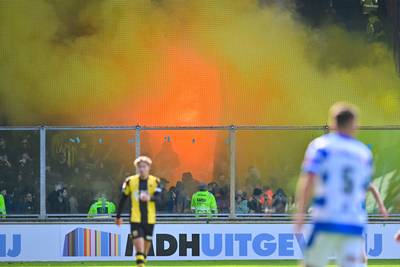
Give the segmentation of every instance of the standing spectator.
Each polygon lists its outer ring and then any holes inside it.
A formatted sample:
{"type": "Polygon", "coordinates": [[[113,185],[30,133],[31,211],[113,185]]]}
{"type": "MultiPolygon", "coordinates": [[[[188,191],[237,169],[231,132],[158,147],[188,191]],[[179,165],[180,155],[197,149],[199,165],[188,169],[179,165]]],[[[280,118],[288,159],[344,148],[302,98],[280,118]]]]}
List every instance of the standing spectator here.
{"type": "Polygon", "coordinates": [[[176,209],[177,213],[183,213],[186,211],[187,203],[187,195],[184,189],[185,189],[183,183],[179,181],[178,181],[176,185],[176,209]]]}
{"type": "Polygon", "coordinates": [[[68,200],[69,201],[70,211],[73,214],[78,214],[79,212],[79,204],[77,199],[75,195],[76,195],[76,191],[73,187],[71,191],[70,189],[70,196],[68,200]]]}
{"type": "Polygon", "coordinates": [[[159,186],[161,190],[159,198],[160,201],[157,203],[156,207],[157,211],[163,212],[167,209],[168,193],[166,189],[166,187],[169,182],[168,180],[164,178],[160,178],[160,181],[159,186]]]}
{"type": "Polygon", "coordinates": [[[62,185],[60,184],[56,184],[54,187],[54,191],[53,191],[48,195],[47,200],[47,204],[48,212],[50,213],[54,213],[56,209],[56,204],[58,200],[59,191],[62,189],[62,185]]]}
{"type": "Polygon", "coordinates": [[[241,191],[238,191],[235,198],[236,202],[236,213],[239,214],[245,214],[249,213],[248,201],[247,198],[246,193],[241,191]]]}
{"type": "Polygon", "coordinates": [[[68,195],[66,188],[63,188],[57,191],[57,198],[53,208],[55,208],[54,213],[61,214],[65,214],[70,213],[70,210],[69,201],[67,197],[68,195]]]}
{"type": "Polygon", "coordinates": [[[14,214],[18,212],[19,206],[18,200],[16,199],[15,192],[13,191],[10,192],[5,189],[3,189],[0,193],[1,194],[3,195],[5,202],[5,204],[7,208],[7,212],[10,214],[14,214]]]}
{"type": "Polygon", "coordinates": [[[26,137],[21,140],[21,149],[22,153],[32,154],[31,153],[32,147],[29,141],[29,137],[26,137]]]}
{"type": "Polygon", "coordinates": [[[263,205],[266,210],[270,210],[272,207],[273,202],[273,198],[274,194],[272,190],[269,186],[264,186],[263,189],[263,198],[262,196],[263,205]]]}
{"type": "Polygon", "coordinates": [[[25,195],[24,200],[21,206],[21,213],[24,214],[32,214],[36,212],[36,207],[34,203],[32,194],[29,192],[25,195]]]}
{"type": "Polygon", "coordinates": [[[213,194],[207,191],[207,185],[202,183],[199,187],[199,191],[194,194],[193,193],[191,204],[191,209],[195,214],[200,215],[205,215],[210,216],[214,214],[218,213],[217,204],[216,205],[216,200],[213,194]]]}
{"type": "Polygon", "coordinates": [[[194,194],[198,188],[199,186],[199,182],[196,180],[194,178],[191,172],[186,172],[182,174],[182,181],[184,189],[187,195],[190,196],[194,194]]]}
{"type": "Polygon", "coordinates": [[[220,188],[215,196],[217,204],[217,206],[219,209],[220,213],[229,213],[229,187],[227,186],[223,186],[225,187],[220,188]]]}
{"type": "Polygon", "coordinates": [[[273,196],[273,201],[272,208],[273,208],[275,213],[279,213],[281,214],[286,212],[287,202],[288,202],[287,197],[283,190],[284,189],[278,188],[276,192],[273,196]]]}
{"type": "Polygon", "coordinates": [[[208,184],[208,191],[214,195],[216,195],[219,190],[219,186],[217,182],[212,182],[208,184]]]}
{"type": "Polygon", "coordinates": [[[262,190],[259,188],[255,188],[253,191],[253,195],[251,199],[248,203],[248,206],[251,212],[251,213],[260,214],[264,213],[263,206],[261,199],[262,195],[262,190]]]}
{"type": "Polygon", "coordinates": [[[176,210],[176,187],[174,186],[172,186],[169,190],[167,194],[167,198],[166,211],[168,213],[174,213],[176,210]]]}

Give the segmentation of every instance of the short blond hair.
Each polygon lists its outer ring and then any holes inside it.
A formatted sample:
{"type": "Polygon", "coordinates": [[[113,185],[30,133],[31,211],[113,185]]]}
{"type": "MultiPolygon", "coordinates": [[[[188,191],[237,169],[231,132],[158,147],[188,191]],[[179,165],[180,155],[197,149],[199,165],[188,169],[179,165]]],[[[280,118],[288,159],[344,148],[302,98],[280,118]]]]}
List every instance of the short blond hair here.
{"type": "Polygon", "coordinates": [[[138,167],[138,164],[142,162],[146,163],[150,166],[152,165],[152,161],[149,157],[145,156],[139,156],[139,157],[135,159],[134,163],[135,167],[138,167]]]}
{"type": "Polygon", "coordinates": [[[330,116],[329,115],[330,125],[336,124],[335,125],[340,128],[345,126],[349,123],[357,119],[358,117],[358,108],[354,105],[349,103],[343,102],[338,102],[334,104],[331,107],[329,112],[330,116]]]}

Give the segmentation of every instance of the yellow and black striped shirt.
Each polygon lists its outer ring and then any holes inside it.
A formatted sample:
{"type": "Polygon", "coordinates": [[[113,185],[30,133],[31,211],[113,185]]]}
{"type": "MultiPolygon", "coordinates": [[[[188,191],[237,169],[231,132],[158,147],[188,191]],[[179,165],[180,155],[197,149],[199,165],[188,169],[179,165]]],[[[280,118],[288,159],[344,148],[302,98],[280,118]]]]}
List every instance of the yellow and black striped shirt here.
{"type": "Polygon", "coordinates": [[[117,213],[117,217],[121,217],[120,216],[124,202],[123,200],[130,196],[131,206],[130,222],[134,223],[156,224],[156,201],[161,191],[159,178],[151,175],[146,179],[139,178],[139,175],[134,175],[125,179],[122,188],[122,196],[120,204],[117,213]],[[150,196],[151,200],[147,202],[140,201],[140,196],[141,192],[147,192],[150,196]]]}

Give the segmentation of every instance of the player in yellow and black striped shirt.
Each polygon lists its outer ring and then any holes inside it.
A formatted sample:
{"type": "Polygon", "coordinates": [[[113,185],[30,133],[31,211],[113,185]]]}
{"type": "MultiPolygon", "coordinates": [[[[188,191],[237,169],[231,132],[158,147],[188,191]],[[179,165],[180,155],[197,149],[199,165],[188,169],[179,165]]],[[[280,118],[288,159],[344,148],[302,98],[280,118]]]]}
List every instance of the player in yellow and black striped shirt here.
{"type": "Polygon", "coordinates": [[[135,164],[138,174],[126,178],[123,184],[120,202],[118,206],[116,218],[116,224],[121,226],[122,222],[121,213],[124,205],[127,199],[130,198],[131,206],[130,222],[131,224],[131,232],[136,252],[136,262],[137,266],[141,267],[145,266],[146,258],[150,248],[152,241],[153,232],[156,221],[156,204],[160,199],[161,188],[160,187],[160,180],[156,177],[149,174],[152,162],[150,158],[142,156],[135,160],[135,164]]]}

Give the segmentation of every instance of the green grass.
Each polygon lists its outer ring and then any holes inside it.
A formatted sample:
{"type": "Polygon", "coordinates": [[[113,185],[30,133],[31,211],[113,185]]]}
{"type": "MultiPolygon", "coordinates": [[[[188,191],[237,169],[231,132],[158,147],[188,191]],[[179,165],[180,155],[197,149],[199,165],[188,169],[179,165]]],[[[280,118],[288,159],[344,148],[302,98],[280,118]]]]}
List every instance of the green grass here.
{"type": "MultiPolygon", "coordinates": [[[[291,267],[298,266],[298,262],[291,260],[279,260],[275,261],[271,260],[260,261],[248,260],[249,261],[242,260],[240,261],[153,261],[148,263],[147,266],[152,267],[160,266],[161,267],[191,267],[198,266],[217,267],[221,266],[228,267],[233,267],[240,266],[249,267],[270,266],[291,267]]],[[[34,262],[24,263],[18,262],[14,263],[8,262],[0,262],[0,266],[19,267],[46,267],[52,266],[57,267],[113,267],[134,266],[133,261],[114,262],[34,262]]],[[[400,260],[370,260],[368,266],[371,267],[389,267],[400,266],[400,260]]],[[[335,266],[334,264],[329,266],[335,266]]]]}

